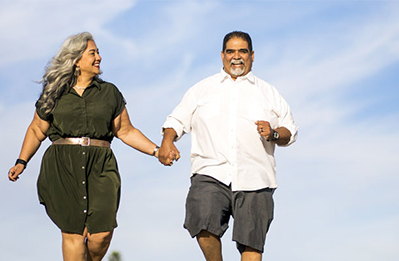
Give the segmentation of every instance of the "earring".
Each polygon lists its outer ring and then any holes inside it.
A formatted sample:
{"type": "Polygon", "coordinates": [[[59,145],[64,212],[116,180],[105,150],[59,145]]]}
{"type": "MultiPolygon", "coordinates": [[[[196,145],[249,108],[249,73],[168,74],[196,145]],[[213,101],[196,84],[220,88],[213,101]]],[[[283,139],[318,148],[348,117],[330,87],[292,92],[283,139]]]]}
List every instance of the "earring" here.
{"type": "Polygon", "coordinates": [[[81,73],[80,68],[81,67],[76,66],[74,74],[76,77],[80,76],[81,73]]]}

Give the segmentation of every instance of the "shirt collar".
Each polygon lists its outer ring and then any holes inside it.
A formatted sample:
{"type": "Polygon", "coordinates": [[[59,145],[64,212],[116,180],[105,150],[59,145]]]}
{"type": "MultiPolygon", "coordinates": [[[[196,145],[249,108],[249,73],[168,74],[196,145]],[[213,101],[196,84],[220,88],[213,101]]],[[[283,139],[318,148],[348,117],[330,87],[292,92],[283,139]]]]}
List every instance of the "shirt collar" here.
{"type": "Polygon", "coordinates": [[[99,83],[103,82],[103,81],[97,78],[94,78],[92,82],[89,86],[90,88],[90,86],[94,86],[98,88],[100,91],[101,89],[101,84],[99,83]]]}
{"type": "MultiPolygon", "coordinates": [[[[93,78],[92,82],[89,84],[87,88],[91,87],[93,87],[91,86],[96,87],[100,90],[101,90],[101,84],[103,81],[101,79],[97,78],[93,78]]],[[[72,87],[68,91],[66,92],[70,92],[72,88],[72,87]]]]}
{"type": "MultiPolygon", "coordinates": [[[[240,80],[242,81],[247,80],[253,83],[255,82],[255,77],[251,70],[246,75],[238,77],[237,78],[236,80],[240,80]]],[[[227,73],[225,71],[222,66],[220,74],[220,82],[222,82],[227,79],[232,79],[231,76],[227,73]]]]}

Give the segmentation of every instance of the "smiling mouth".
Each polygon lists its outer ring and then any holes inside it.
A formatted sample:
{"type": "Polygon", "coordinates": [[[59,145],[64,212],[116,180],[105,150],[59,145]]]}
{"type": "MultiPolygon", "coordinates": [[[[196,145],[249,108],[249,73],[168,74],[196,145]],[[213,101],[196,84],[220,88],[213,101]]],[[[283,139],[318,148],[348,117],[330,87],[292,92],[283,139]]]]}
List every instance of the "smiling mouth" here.
{"type": "Polygon", "coordinates": [[[241,60],[233,60],[230,62],[230,66],[239,67],[244,66],[244,62],[240,59],[241,60]]]}

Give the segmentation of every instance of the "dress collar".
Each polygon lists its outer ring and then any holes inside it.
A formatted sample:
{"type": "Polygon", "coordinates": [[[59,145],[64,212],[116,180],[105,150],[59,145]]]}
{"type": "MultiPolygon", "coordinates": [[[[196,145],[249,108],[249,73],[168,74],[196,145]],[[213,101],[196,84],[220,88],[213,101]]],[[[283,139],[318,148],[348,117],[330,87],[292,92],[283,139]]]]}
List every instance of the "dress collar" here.
{"type": "Polygon", "coordinates": [[[97,87],[100,91],[101,89],[101,84],[99,84],[103,81],[102,80],[95,78],[94,78],[90,85],[87,87],[93,86],[97,87]]]}
{"type": "MultiPolygon", "coordinates": [[[[93,87],[97,87],[100,91],[101,89],[101,84],[99,83],[104,82],[101,79],[97,78],[93,78],[92,82],[86,87],[88,88],[93,87]]],[[[68,92],[70,92],[73,88],[71,87],[68,92]]]]}

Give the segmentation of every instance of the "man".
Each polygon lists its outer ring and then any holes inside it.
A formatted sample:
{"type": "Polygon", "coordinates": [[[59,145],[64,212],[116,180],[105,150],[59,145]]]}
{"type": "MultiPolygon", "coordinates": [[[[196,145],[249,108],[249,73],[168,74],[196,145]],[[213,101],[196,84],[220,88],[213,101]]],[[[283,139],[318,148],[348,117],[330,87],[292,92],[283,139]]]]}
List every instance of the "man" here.
{"type": "Polygon", "coordinates": [[[273,193],[277,186],[275,175],[275,162],[274,155],[275,145],[284,146],[292,144],[296,140],[297,128],[292,118],[289,106],[274,87],[253,75],[251,70],[254,57],[251,38],[247,33],[235,31],[225,35],[221,55],[223,66],[221,72],[201,81],[188,90],[181,102],[168,117],[163,126],[164,137],[159,152],[159,160],[166,165],[172,165],[172,159],[178,160],[180,156],[174,142],[181,138],[183,134],[192,132],[191,165],[191,184],[186,203],[186,216],[184,226],[192,237],[196,237],[200,247],[207,261],[222,261],[222,256],[220,239],[227,229],[230,216],[234,216],[233,238],[241,255],[241,260],[261,260],[267,231],[273,218],[273,193]]]}

